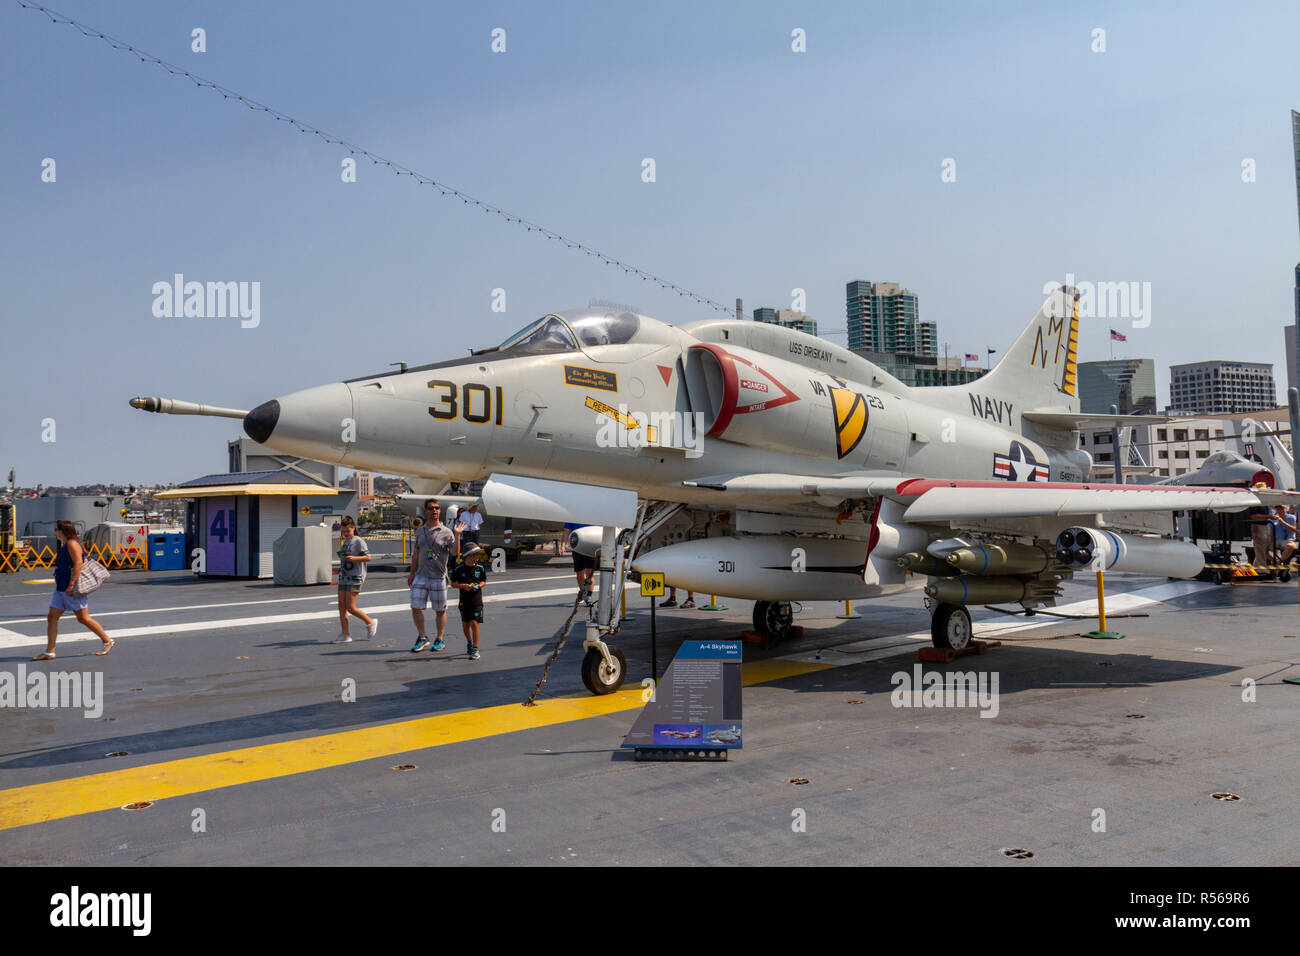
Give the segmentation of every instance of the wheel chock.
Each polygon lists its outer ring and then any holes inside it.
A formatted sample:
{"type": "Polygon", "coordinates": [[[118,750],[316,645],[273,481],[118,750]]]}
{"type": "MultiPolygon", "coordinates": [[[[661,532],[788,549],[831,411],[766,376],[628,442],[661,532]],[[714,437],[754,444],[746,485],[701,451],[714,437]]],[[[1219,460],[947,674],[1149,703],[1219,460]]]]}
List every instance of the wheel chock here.
{"type": "Polygon", "coordinates": [[[956,650],[946,648],[942,649],[934,647],[923,647],[918,650],[918,659],[923,662],[942,663],[948,663],[958,657],[970,654],[984,654],[991,648],[1001,645],[1001,641],[993,640],[987,641],[973,640],[967,648],[956,650]]]}
{"type": "MultiPolygon", "coordinates": [[[[771,633],[764,631],[745,630],[740,633],[740,640],[747,644],[756,644],[765,648],[775,646],[780,642],[771,633]]],[[[794,625],[787,636],[786,640],[795,640],[803,637],[804,629],[802,625],[794,625]]]]}

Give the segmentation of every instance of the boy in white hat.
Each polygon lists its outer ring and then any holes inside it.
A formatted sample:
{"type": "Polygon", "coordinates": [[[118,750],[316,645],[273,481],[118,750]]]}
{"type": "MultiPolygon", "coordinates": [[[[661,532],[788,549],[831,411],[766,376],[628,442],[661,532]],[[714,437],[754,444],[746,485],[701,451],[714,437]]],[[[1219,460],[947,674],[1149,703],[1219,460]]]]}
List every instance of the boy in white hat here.
{"type": "Polygon", "coordinates": [[[482,592],[487,576],[487,570],[481,561],[484,549],[472,543],[462,551],[461,560],[450,573],[449,581],[459,592],[459,607],[463,629],[467,642],[466,649],[469,660],[478,660],[480,656],[478,651],[480,625],[483,620],[483,599],[482,592]]]}

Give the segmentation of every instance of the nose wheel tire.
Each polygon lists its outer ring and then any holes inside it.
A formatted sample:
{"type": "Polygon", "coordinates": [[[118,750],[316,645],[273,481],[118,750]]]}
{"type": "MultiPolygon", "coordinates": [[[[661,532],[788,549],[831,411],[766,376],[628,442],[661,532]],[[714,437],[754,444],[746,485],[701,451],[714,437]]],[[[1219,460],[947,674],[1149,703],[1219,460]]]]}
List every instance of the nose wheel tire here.
{"type": "Polygon", "coordinates": [[[582,662],[581,673],[584,684],[591,693],[598,695],[610,694],[618,690],[623,684],[627,670],[626,659],[622,651],[614,647],[608,648],[613,667],[607,664],[599,649],[593,647],[587,651],[582,662]]]}
{"type": "Polygon", "coordinates": [[[965,606],[945,603],[939,603],[932,617],[931,629],[932,643],[937,649],[963,650],[970,646],[973,636],[971,618],[965,606]]]}

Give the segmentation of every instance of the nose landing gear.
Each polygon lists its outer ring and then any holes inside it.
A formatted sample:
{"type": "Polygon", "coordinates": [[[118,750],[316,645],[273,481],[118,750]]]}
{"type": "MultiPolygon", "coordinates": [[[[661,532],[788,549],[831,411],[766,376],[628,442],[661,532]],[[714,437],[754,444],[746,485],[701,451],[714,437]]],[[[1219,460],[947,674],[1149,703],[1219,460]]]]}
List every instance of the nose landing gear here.
{"type": "Polygon", "coordinates": [[[626,657],[619,648],[605,646],[608,658],[602,652],[600,647],[592,646],[587,649],[581,667],[581,674],[584,685],[592,694],[605,695],[618,690],[623,684],[627,670],[626,657]]]}

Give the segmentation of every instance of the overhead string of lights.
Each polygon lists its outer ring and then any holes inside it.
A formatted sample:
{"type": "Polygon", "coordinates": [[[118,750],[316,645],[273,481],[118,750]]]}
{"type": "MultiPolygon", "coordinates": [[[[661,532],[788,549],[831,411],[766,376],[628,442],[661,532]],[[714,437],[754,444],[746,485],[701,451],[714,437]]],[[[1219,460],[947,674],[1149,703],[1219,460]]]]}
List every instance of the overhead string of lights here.
{"type": "Polygon", "coordinates": [[[477,198],[459,189],[388,159],[336,135],[327,133],[284,112],[148,53],[133,45],[43,6],[23,0],[14,0],[20,7],[44,14],[55,24],[65,24],[81,32],[83,37],[101,40],[115,50],[135,56],[143,63],[156,65],[172,75],[187,78],[199,88],[207,88],[222,95],[224,100],[234,100],[254,111],[260,111],[326,143],[341,146],[352,155],[369,159],[373,165],[387,167],[400,177],[404,175],[423,185],[436,189],[442,196],[460,199],[464,205],[477,207],[508,222],[524,226],[528,232],[536,232],[546,239],[556,241],[633,276],[723,313],[732,311],[726,306],[585,244],[477,198]]]}

